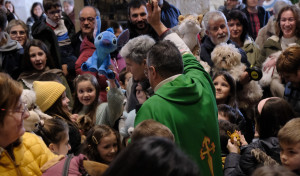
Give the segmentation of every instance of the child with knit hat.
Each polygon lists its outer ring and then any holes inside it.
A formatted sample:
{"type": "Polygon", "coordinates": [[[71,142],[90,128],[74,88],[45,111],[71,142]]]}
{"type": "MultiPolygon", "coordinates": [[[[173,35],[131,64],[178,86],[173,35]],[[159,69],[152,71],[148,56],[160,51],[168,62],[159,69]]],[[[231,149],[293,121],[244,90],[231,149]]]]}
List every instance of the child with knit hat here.
{"type": "Polygon", "coordinates": [[[51,81],[34,81],[33,84],[34,91],[36,92],[36,103],[40,108],[43,112],[53,117],[54,118],[59,118],[63,119],[68,123],[69,129],[69,139],[71,147],[71,149],[68,153],[74,153],[76,154],[79,150],[79,149],[81,142],[81,136],[79,130],[77,126],[74,122],[71,121],[70,116],[71,115],[68,111],[68,106],[69,100],[66,96],[66,91],[65,93],[66,87],[61,84],[57,82],[51,81]]]}

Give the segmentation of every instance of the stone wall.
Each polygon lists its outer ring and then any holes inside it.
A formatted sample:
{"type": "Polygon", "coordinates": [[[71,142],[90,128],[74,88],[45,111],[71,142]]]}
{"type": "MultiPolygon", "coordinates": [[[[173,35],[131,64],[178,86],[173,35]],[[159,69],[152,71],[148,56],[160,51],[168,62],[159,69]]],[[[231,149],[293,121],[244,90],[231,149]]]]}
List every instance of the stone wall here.
{"type": "Polygon", "coordinates": [[[214,10],[218,9],[219,6],[224,4],[224,0],[167,0],[167,1],[175,6],[180,10],[183,15],[188,14],[192,14],[194,13],[199,14],[203,14],[210,10],[214,10]]]}
{"type": "Polygon", "coordinates": [[[25,22],[26,22],[27,18],[31,16],[30,14],[30,10],[33,3],[36,2],[41,2],[42,4],[42,0],[9,0],[14,4],[15,8],[15,11],[19,18],[25,22]]]}

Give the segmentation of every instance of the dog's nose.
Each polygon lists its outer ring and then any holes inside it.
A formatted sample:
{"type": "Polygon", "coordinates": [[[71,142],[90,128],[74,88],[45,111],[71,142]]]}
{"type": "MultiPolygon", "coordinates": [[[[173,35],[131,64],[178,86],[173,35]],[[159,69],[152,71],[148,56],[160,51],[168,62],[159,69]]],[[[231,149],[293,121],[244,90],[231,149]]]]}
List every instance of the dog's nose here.
{"type": "Polygon", "coordinates": [[[226,60],[226,57],[223,57],[222,60],[226,60]]]}

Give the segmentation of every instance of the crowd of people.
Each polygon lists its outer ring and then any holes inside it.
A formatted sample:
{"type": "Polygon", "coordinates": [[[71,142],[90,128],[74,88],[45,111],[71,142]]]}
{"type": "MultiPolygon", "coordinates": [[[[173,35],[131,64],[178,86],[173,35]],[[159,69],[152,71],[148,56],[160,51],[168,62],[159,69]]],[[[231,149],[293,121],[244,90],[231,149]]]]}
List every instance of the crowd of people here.
{"type": "Polygon", "coordinates": [[[227,0],[219,9],[206,12],[200,25],[201,30],[198,35],[192,36],[197,42],[199,52],[193,52],[179,33],[182,16],[180,10],[165,0],[131,0],[128,4],[128,18],[127,29],[122,27],[118,22],[101,20],[99,9],[92,6],[84,6],[78,15],[74,13],[74,0],[43,0],[43,3],[36,2],[32,4],[31,15],[26,22],[20,20],[11,1],[0,2],[0,175],[103,175],[107,176],[126,175],[157,175],[196,176],[200,175],[225,176],[239,176],[300,175],[300,16],[300,4],[289,0],[275,0],[271,8],[269,3],[259,4],[258,0],[227,0]],[[97,69],[86,69],[82,66],[94,58],[98,60],[92,62],[96,67],[112,71],[112,75],[100,74],[97,69]],[[111,43],[117,48],[102,60],[100,46],[107,50],[111,43]],[[76,34],[74,24],[77,16],[80,22],[80,29],[76,34]],[[224,49],[220,54],[217,49],[225,46],[233,48],[230,52],[224,49]],[[105,31],[113,36],[112,42],[105,36],[105,31]],[[257,78],[261,72],[262,78],[257,78]]]}

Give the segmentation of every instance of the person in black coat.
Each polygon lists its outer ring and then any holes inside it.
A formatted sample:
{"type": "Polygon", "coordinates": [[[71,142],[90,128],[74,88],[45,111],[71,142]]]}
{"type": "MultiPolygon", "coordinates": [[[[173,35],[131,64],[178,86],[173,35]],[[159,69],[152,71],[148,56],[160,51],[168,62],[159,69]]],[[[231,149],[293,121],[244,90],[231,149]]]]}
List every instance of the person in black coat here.
{"type": "Polygon", "coordinates": [[[259,139],[249,144],[248,146],[241,148],[241,155],[238,154],[235,149],[236,144],[229,141],[228,144],[228,148],[231,153],[226,157],[224,168],[224,176],[249,175],[251,175],[255,169],[261,166],[266,165],[275,165],[281,163],[280,158],[280,148],[278,139],[277,135],[281,127],[287,122],[291,119],[296,117],[292,109],[288,103],[284,99],[276,97],[270,97],[272,98],[267,98],[260,101],[256,109],[256,129],[259,135],[259,139]]]}
{"type": "Polygon", "coordinates": [[[267,24],[270,17],[270,13],[263,8],[264,7],[258,6],[258,0],[243,0],[243,3],[247,6],[241,11],[245,13],[247,17],[250,24],[250,26],[248,29],[248,34],[255,40],[257,36],[259,30],[267,24]]]}

